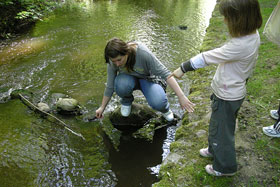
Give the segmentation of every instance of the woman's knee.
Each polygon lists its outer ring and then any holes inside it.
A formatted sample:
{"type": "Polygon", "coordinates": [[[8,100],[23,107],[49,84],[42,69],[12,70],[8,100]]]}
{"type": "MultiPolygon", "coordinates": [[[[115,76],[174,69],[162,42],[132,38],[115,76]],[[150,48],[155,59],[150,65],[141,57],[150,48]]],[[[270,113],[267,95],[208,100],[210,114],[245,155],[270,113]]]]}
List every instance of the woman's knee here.
{"type": "Polygon", "coordinates": [[[117,95],[121,96],[125,96],[129,95],[133,92],[135,85],[135,78],[132,76],[124,74],[119,74],[115,79],[114,88],[117,95]]]}
{"type": "Polygon", "coordinates": [[[168,110],[169,106],[168,100],[166,96],[167,95],[155,95],[154,97],[149,99],[148,102],[151,107],[155,110],[162,112],[166,112],[168,110]]]}

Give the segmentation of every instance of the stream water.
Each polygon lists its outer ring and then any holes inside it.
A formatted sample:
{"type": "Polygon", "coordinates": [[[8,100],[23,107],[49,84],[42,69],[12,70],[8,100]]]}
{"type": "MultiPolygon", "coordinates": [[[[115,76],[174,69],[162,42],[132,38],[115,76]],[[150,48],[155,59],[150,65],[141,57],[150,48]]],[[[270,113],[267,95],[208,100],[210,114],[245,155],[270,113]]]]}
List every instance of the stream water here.
{"type": "MultiPolygon", "coordinates": [[[[121,139],[119,151],[115,150],[110,141],[101,130],[99,121],[89,122],[72,117],[59,116],[73,129],[85,136],[85,141],[74,135],[60,126],[42,117],[30,109],[19,100],[10,98],[11,91],[19,89],[24,89],[33,93],[37,100],[48,103],[52,101],[52,93],[63,93],[78,100],[88,113],[94,113],[100,104],[105,86],[106,78],[106,65],[104,61],[103,53],[106,42],[113,37],[118,37],[126,41],[135,40],[145,43],[170,71],[176,69],[181,63],[199,52],[199,48],[203,40],[216,0],[119,0],[113,1],[109,0],[99,1],[82,0],[68,2],[42,21],[37,23],[29,33],[15,39],[5,41],[0,44],[0,186],[150,186],[158,180],[157,176],[162,160],[167,156],[170,144],[174,138],[176,127],[170,127],[156,132],[153,143],[142,140],[125,137],[121,139]]],[[[177,99],[171,90],[167,90],[171,108],[178,116],[183,116],[177,99]]],[[[112,110],[119,104],[118,99],[115,95],[104,113],[112,110]]],[[[187,95],[190,81],[178,82],[187,95]]],[[[137,100],[145,104],[144,96],[138,93],[137,100]]]]}

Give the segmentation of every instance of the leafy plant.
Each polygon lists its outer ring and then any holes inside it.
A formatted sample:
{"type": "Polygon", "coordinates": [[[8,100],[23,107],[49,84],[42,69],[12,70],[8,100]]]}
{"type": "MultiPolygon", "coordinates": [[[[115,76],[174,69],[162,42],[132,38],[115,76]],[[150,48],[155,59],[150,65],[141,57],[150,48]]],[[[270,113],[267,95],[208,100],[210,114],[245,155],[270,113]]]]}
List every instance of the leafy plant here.
{"type": "Polygon", "coordinates": [[[54,9],[58,3],[58,1],[52,0],[44,1],[46,0],[1,0],[0,5],[0,15],[1,19],[0,24],[0,39],[9,37],[11,34],[15,34],[23,31],[28,29],[32,24],[39,20],[42,20],[42,18],[54,9]]]}

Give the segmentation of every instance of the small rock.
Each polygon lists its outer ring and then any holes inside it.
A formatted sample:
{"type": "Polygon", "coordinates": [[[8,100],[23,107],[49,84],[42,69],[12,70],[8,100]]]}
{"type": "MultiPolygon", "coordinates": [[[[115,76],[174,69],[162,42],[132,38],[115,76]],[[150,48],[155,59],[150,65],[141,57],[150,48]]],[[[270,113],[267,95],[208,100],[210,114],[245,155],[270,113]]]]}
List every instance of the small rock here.
{"type": "Polygon", "coordinates": [[[57,108],[59,108],[66,111],[74,111],[78,106],[78,101],[74,99],[70,98],[59,98],[56,104],[57,108]]]}
{"type": "Polygon", "coordinates": [[[48,105],[48,104],[41,102],[37,104],[38,107],[41,111],[48,112],[51,110],[49,106],[48,105]]]}
{"type": "Polygon", "coordinates": [[[150,124],[146,125],[135,132],[133,133],[133,137],[136,138],[140,138],[145,139],[151,142],[153,141],[153,137],[155,132],[154,129],[155,129],[155,125],[153,124],[150,124]]]}
{"type": "Polygon", "coordinates": [[[198,130],[200,131],[196,132],[196,136],[199,137],[201,137],[205,135],[206,133],[206,131],[204,130],[198,130]]]}
{"type": "Polygon", "coordinates": [[[81,115],[82,113],[82,107],[78,105],[78,101],[72,98],[59,98],[57,102],[55,103],[56,109],[57,112],[63,115],[81,115]]]}
{"type": "Polygon", "coordinates": [[[256,138],[258,138],[256,134],[252,134],[254,135],[251,135],[251,139],[256,140],[258,139],[256,138]]]}
{"type": "Polygon", "coordinates": [[[190,147],[194,144],[191,142],[185,142],[185,146],[190,147]]]}
{"type": "Polygon", "coordinates": [[[196,159],[192,159],[191,161],[193,164],[197,163],[197,160],[196,159]]]}
{"type": "Polygon", "coordinates": [[[98,119],[94,113],[86,113],[84,114],[83,115],[83,116],[79,118],[79,117],[76,119],[81,119],[86,122],[97,121],[98,119]]]}
{"type": "Polygon", "coordinates": [[[184,25],[179,25],[178,27],[182,30],[187,30],[188,27],[184,25]]]}
{"type": "Polygon", "coordinates": [[[180,155],[176,153],[172,153],[172,151],[164,160],[162,164],[163,165],[165,165],[169,163],[178,163],[180,159],[184,158],[180,155]]]}

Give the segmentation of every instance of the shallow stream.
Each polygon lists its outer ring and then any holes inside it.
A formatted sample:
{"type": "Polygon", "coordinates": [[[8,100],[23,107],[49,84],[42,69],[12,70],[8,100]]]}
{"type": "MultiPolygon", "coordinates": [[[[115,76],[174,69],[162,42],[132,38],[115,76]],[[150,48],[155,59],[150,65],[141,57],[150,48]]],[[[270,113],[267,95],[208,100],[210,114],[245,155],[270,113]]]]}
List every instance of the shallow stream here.
{"type": "MultiPolygon", "coordinates": [[[[174,138],[176,127],[171,127],[158,131],[155,135],[153,143],[127,137],[122,138],[118,151],[115,150],[110,141],[101,129],[99,121],[88,122],[71,117],[59,116],[76,131],[84,135],[85,141],[74,135],[60,126],[42,117],[30,109],[19,100],[10,98],[10,93],[17,89],[24,89],[32,92],[38,101],[50,103],[53,93],[63,93],[78,100],[87,113],[94,113],[100,104],[105,86],[106,76],[106,65],[104,61],[103,53],[106,42],[113,37],[118,37],[126,41],[134,40],[144,42],[164,65],[173,70],[183,62],[198,53],[216,1],[212,0],[119,0],[113,1],[109,0],[99,1],[81,0],[77,2],[68,2],[42,21],[37,23],[29,33],[15,39],[5,41],[0,44],[0,186],[150,186],[158,180],[157,176],[162,160],[167,156],[170,144],[174,138]]],[[[180,117],[184,114],[180,109],[177,98],[171,90],[167,91],[172,110],[180,117]]],[[[105,113],[112,111],[119,103],[119,98],[114,95],[105,113]]],[[[187,95],[190,81],[178,81],[187,95]]],[[[145,104],[144,96],[138,93],[137,100],[145,104]]]]}

